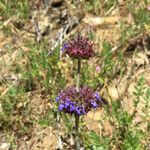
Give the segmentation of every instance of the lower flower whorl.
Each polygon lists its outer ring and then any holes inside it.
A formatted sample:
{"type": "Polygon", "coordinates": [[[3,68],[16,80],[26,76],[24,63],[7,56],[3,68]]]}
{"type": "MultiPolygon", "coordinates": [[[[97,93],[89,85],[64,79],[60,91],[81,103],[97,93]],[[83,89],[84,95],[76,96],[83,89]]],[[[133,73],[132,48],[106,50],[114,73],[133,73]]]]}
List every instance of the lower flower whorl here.
{"type": "Polygon", "coordinates": [[[75,87],[69,87],[61,91],[58,95],[56,99],[56,103],[57,102],[59,106],[58,107],[59,111],[60,111],[71,114],[75,114],[79,116],[81,115],[85,115],[87,113],[92,109],[97,109],[95,108],[100,107],[104,104],[107,104],[107,102],[99,96],[98,92],[93,91],[93,90],[88,87],[81,87],[78,93],[75,87]]]}

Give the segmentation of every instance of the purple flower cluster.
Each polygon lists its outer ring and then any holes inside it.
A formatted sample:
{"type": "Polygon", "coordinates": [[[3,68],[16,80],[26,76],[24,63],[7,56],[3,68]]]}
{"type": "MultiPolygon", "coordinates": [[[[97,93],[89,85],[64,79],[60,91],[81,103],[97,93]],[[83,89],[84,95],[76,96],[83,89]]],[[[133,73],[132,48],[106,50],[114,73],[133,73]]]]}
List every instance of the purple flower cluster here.
{"type": "Polygon", "coordinates": [[[82,37],[81,35],[79,35],[75,38],[70,40],[70,42],[69,40],[67,44],[66,42],[61,50],[63,50],[61,51],[69,55],[70,57],[75,58],[89,59],[90,57],[94,56],[93,45],[90,40],[86,37],[82,37]]]}
{"type": "Polygon", "coordinates": [[[59,94],[56,99],[56,101],[59,105],[59,111],[60,111],[71,114],[82,115],[86,114],[86,113],[92,109],[94,109],[98,107],[100,107],[104,104],[107,104],[107,102],[99,96],[98,92],[94,92],[93,90],[88,87],[84,87],[80,88],[79,92],[76,91],[75,87],[69,87],[66,89],[62,90],[59,94]]]}

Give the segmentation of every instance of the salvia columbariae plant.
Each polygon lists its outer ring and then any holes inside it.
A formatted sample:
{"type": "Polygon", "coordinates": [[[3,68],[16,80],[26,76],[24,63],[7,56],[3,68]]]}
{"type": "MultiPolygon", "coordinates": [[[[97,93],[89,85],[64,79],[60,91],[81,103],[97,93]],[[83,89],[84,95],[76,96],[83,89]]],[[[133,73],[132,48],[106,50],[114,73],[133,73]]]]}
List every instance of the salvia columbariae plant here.
{"type": "Polygon", "coordinates": [[[89,59],[94,56],[93,43],[86,37],[84,37],[79,34],[78,35],[78,36],[72,39],[65,43],[61,50],[62,52],[63,53],[69,55],[69,57],[73,58],[78,60],[77,73],[77,78],[76,87],[68,87],[65,89],[61,90],[56,99],[56,101],[58,104],[58,110],[61,112],[67,113],[75,116],[75,148],[76,150],[80,150],[79,128],[79,117],[82,115],[86,115],[90,110],[95,109],[98,107],[102,107],[103,104],[107,104],[107,101],[106,101],[100,97],[99,93],[86,86],[84,86],[80,87],[80,80],[81,60],[84,59],[89,59]]]}

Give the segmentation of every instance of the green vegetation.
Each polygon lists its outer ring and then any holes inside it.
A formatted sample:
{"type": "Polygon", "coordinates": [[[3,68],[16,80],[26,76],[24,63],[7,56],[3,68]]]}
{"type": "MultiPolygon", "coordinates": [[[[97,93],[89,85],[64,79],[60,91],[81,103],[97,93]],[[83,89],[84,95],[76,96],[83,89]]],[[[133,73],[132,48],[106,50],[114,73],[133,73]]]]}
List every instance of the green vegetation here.
{"type": "MultiPolygon", "coordinates": [[[[48,37],[44,36],[41,42],[34,41],[35,32],[32,36],[24,38],[24,33],[21,34],[10,25],[2,24],[9,19],[15,17],[17,21],[23,22],[23,24],[30,23],[29,17],[32,12],[31,2],[27,0],[13,0],[8,2],[7,0],[0,0],[0,6],[1,16],[0,25],[0,29],[2,29],[3,35],[8,42],[0,47],[0,72],[0,131],[5,135],[8,142],[10,142],[14,150],[18,148],[17,141],[23,137],[32,135],[33,129],[38,125],[43,129],[51,127],[55,130],[63,129],[63,138],[67,138],[72,134],[74,117],[59,113],[55,100],[59,91],[65,87],[74,83],[72,77],[76,77],[76,72],[77,62],[66,57],[60,57],[60,50],[62,45],[58,42],[58,44],[54,49],[52,54],[48,55],[51,48],[48,37]],[[17,34],[20,34],[17,38],[22,40],[15,42],[17,34]],[[5,49],[4,55],[1,51],[5,49]]],[[[100,132],[88,128],[84,118],[91,120],[87,116],[83,117],[80,126],[80,137],[83,141],[82,146],[89,150],[109,150],[113,149],[122,150],[150,150],[150,88],[144,72],[148,71],[146,64],[138,65],[126,55],[123,53],[129,44],[129,40],[141,34],[149,34],[150,28],[150,10],[147,9],[149,0],[140,1],[134,0],[125,5],[127,11],[132,17],[132,22],[128,23],[121,18],[118,24],[119,28],[118,39],[115,44],[111,40],[107,40],[100,41],[101,49],[99,48],[99,44],[96,43],[97,35],[93,32],[90,33],[90,38],[95,45],[95,57],[88,62],[83,60],[81,75],[81,85],[87,85],[92,88],[99,91],[108,101],[109,105],[105,107],[99,112],[101,119],[96,119],[96,124],[101,127],[100,132]],[[109,92],[112,85],[117,89],[113,93],[117,92],[117,98],[112,96],[109,92]],[[110,127],[113,132],[107,133],[105,126],[106,121],[110,127]],[[113,47],[118,46],[118,42],[121,45],[115,54],[112,51],[113,47]],[[99,65],[100,71],[96,71],[95,67],[99,65]],[[125,89],[123,93],[118,92],[121,88],[125,89]],[[130,90],[132,82],[134,88],[130,90]],[[142,70],[140,74],[138,69],[142,70]]],[[[90,13],[96,15],[110,15],[113,10],[118,11],[119,4],[118,0],[98,1],[100,0],[90,0],[84,4],[84,8],[85,13],[90,13]]],[[[140,44],[134,50],[134,55],[136,55],[140,44]]],[[[111,34],[106,37],[112,36],[111,34]]]]}

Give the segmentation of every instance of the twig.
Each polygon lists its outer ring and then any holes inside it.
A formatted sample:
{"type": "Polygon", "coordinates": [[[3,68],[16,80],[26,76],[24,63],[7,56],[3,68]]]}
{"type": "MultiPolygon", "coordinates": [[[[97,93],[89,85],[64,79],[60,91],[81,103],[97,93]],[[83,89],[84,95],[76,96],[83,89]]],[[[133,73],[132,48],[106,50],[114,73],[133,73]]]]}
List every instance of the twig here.
{"type": "Polygon", "coordinates": [[[29,150],[26,140],[25,142],[24,140],[25,144],[26,150],[29,150]]]}
{"type": "MultiPolygon", "coordinates": [[[[57,137],[58,139],[58,147],[56,148],[60,149],[63,149],[63,145],[62,138],[60,130],[57,137]]],[[[58,126],[58,131],[61,127],[60,120],[60,116],[58,112],[57,114],[57,118],[58,126]]]]}
{"type": "Polygon", "coordinates": [[[35,18],[36,17],[32,17],[32,21],[35,28],[35,30],[37,37],[36,38],[37,42],[40,42],[42,37],[39,27],[38,22],[35,18]]]}
{"type": "Polygon", "coordinates": [[[58,45],[58,44],[62,44],[62,43],[65,39],[66,38],[63,39],[64,36],[65,38],[66,32],[69,28],[69,24],[67,25],[66,26],[64,29],[62,27],[58,33],[58,38],[54,45],[53,45],[51,49],[48,53],[48,55],[54,54],[53,53],[58,45]]]}
{"type": "Polygon", "coordinates": [[[107,15],[116,7],[116,1],[113,6],[106,12],[106,16],[107,15]]]}

